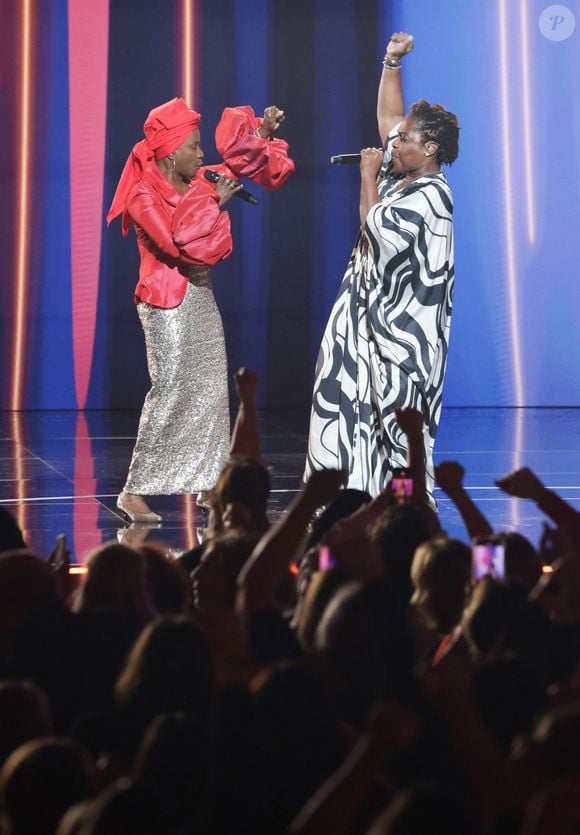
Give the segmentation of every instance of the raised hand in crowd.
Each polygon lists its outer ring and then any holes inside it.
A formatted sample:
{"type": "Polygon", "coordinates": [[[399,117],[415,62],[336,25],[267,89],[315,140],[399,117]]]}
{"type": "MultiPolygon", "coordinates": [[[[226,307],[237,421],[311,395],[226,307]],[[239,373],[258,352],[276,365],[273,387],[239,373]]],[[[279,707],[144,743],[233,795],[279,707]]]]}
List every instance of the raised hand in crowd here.
{"type": "Polygon", "coordinates": [[[255,402],[260,376],[256,371],[242,366],[234,375],[234,379],[237,393],[241,403],[255,402]]]}
{"type": "Polygon", "coordinates": [[[424,418],[420,410],[410,407],[396,409],[395,412],[398,425],[407,437],[408,445],[408,459],[407,463],[413,474],[413,494],[412,499],[413,503],[420,507],[424,507],[427,503],[425,473],[425,453],[423,437],[424,418]]]}
{"type": "Polygon", "coordinates": [[[507,494],[515,497],[534,501],[542,511],[546,514],[560,527],[566,529],[573,538],[575,547],[580,549],[580,514],[563,499],[545,486],[537,476],[528,468],[524,467],[513,472],[496,481],[497,486],[507,494]]]}
{"type": "Polygon", "coordinates": [[[243,367],[234,374],[235,387],[239,398],[239,405],[230,445],[230,455],[242,455],[259,459],[261,455],[261,447],[256,399],[257,390],[260,377],[257,371],[243,367]]]}
{"type": "Polygon", "coordinates": [[[417,437],[422,436],[424,421],[422,413],[419,410],[412,407],[396,408],[395,411],[398,424],[407,437],[417,437]]]}
{"type": "Polygon", "coordinates": [[[497,486],[506,493],[517,498],[530,499],[538,503],[542,500],[544,492],[546,489],[544,485],[536,475],[529,468],[525,467],[514,471],[501,478],[496,481],[497,486]]]}
{"type": "Polygon", "coordinates": [[[47,559],[47,563],[52,569],[56,573],[66,569],[67,573],[71,563],[71,553],[67,545],[65,534],[59,534],[56,539],[55,547],[49,555],[47,559]]]}
{"type": "Polygon", "coordinates": [[[463,480],[465,473],[465,469],[460,463],[452,461],[447,461],[435,466],[435,476],[437,485],[451,498],[452,498],[464,491],[463,480]]]}
{"type": "Polygon", "coordinates": [[[462,465],[457,462],[447,461],[435,466],[435,482],[449,497],[454,503],[461,515],[469,537],[484,536],[493,533],[493,528],[475,504],[464,487],[463,482],[465,471],[462,465]]]}
{"type": "Polygon", "coordinates": [[[396,410],[397,423],[407,437],[408,446],[407,463],[413,477],[413,493],[411,501],[422,513],[428,526],[431,536],[436,536],[442,533],[439,519],[435,511],[428,503],[426,485],[425,456],[425,448],[423,431],[424,419],[420,411],[411,407],[396,410]]]}
{"type": "Polygon", "coordinates": [[[305,539],[308,525],[317,509],[331,501],[344,483],[345,475],[342,470],[315,470],[302,490],[290,505],[288,511],[262,538],[254,550],[252,556],[241,573],[238,581],[239,587],[238,603],[242,611],[249,613],[258,611],[269,606],[276,587],[288,571],[291,563],[296,559],[305,539]]]}
{"type": "Polygon", "coordinates": [[[55,547],[47,558],[47,563],[51,568],[56,582],[62,598],[65,603],[70,603],[77,584],[74,578],[70,575],[71,557],[71,552],[67,545],[66,536],[63,534],[59,534],[56,539],[55,547]]]}

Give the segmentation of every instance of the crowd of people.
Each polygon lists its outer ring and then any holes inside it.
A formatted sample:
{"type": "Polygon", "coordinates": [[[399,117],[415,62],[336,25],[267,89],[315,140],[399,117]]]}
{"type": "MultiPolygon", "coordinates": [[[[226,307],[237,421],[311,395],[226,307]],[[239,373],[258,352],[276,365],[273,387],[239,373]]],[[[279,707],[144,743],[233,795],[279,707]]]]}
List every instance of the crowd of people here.
{"type": "Polygon", "coordinates": [[[425,478],[422,414],[411,407],[397,411],[397,421],[409,444],[409,463],[414,465],[412,495],[396,495],[388,487],[376,497],[345,486],[344,471],[316,470],[275,525],[268,521],[269,470],[261,455],[256,404],[257,374],[243,369],[235,377],[240,403],[228,460],[209,498],[208,533],[202,546],[175,559],[156,543],[135,548],[109,542],[88,555],[73,555],[88,568],[79,583],[68,571],[68,558],[58,548],[48,557],[29,552],[13,518],[3,511],[0,544],[0,794],[2,833],[47,835],[249,833],[308,835],[375,834],[574,833],[580,824],[580,514],[525,468],[497,480],[506,494],[536,503],[550,521],[538,549],[517,532],[495,533],[464,487],[460,463],[442,462],[434,469],[438,486],[453,500],[465,523],[465,541],[447,538],[428,499],[425,478]],[[472,539],[503,545],[505,576],[472,580],[472,539]]]}

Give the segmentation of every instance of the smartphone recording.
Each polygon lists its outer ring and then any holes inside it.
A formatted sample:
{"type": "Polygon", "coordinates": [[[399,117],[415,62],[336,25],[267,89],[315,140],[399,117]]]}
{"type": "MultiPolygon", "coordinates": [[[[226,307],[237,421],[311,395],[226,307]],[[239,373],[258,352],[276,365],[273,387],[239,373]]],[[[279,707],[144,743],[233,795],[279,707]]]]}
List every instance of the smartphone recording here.
{"type": "Polygon", "coordinates": [[[336,561],[331,552],[329,547],[323,545],[319,547],[319,560],[318,571],[325,571],[336,566],[336,561]]]}
{"type": "Polygon", "coordinates": [[[394,496],[400,504],[410,500],[413,495],[413,480],[411,471],[405,468],[399,468],[394,470],[392,478],[389,485],[394,496]]]}
{"type": "Polygon", "coordinates": [[[473,543],[472,550],[472,576],[475,583],[486,576],[501,580],[505,579],[505,548],[503,544],[493,541],[480,542],[473,543]]]}

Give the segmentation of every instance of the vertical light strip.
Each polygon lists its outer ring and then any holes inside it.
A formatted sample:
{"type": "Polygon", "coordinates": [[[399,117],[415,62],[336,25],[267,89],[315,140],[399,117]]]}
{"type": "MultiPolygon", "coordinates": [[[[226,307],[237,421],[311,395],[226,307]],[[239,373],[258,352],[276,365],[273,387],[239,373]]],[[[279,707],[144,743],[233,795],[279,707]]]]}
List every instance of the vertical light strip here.
{"type": "Polygon", "coordinates": [[[182,24],[181,29],[183,34],[182,47],[182,84],[183,96],[185,100],[190,106],[194,107],[194,27],[193,0],[182,0],[182,24]]]}
{"type": "Polygon", "coordinates": [[[517,283],[515,248],[515,223],[513,201],[513,175],[511,163],[511,132],[509,92],[507,20],[506,0],[499,0],[500,79],[501,89],[502,150],[503,156],[503,190],[504,194],[506,249],[507,250],[508,306],[511,336],[512,359],[516,406],[524,406],[523,382],[518,314],[517,283]]]}
{"type": "MultiPolygon", "coordinates": [[[[182,11],[181,30],[182,34],[181,57],[181,88],[185,101],[193,108],[198,107],[195,72],[195,29],[194,0],[182,0],[182,11]]],[[[194,522],[197,511],[192,495],[186,494],[183,498],[183,511],[185,519],[185,545],[188,551],[195,547],[198,543],[194,522]]]]}
{"type": "MultiPolygon", "coordinates": [[[[512,470],[519,470],[522,466],[522,454],[524,442],[524,428],[526,412],[522,407],[514,409],[514,432],[513,449],[512,470]]],[[[519,529],[521,522],[520,510],[521,500],[513,497],[510,501],[511,509],[511,525],[515,530],[519,529]]]]}
{"type": "Polygon", "coordinates": [[[191,550],[196,547],[199,543],[197,535],[197,529],[194,522],[197,511],[198,513],[196,503],[194,503],[192,494],[183,494],[183,511],[185,519],[185,527],[184,531],[185,535],[185,546],[186,550],[191,550]]]}
{"type": "Polygon", "coordinates": [[[76,415],[73,481],[75,497],[86,495],[91,497],[81,503],[77,497],[74,501],[73,518],[73,552],[78,562],[82,562],[90,551],[102,543],[102,534],[99,528],[99,521],[100,503],[95,497],[98,491],[98,484],[95,475],[95,465],[89,428],[86,418],[86,413],[79,411],[76,415]]]}
{"type": "Polygon", "coordinates": [[[529,53],[529,35],[528,0],[520,0],[521,52],[522,96],[523,122],[523,137],[525,172],[526,208],[528,236],[529,242],[533,245],[535,238],[535,213],[534,174],[532,164],[533,157],[532,144],[530,79],[531,71],[529,53]]]}
{"type": "Polygon", "coordinates": [[[12,437],[15,445],[14,456],[14,477],[18,492],[18,497],[19,501],[15,513],[16,520],[26,540],[25,533],[27,529],[27,515],[26,490],[26,481],[24,477],[24,468],[22,459],[22,455],[25,451],[23,443],[22,420],[22,412],[14,410],[10,415],[12,430],[12,437]]]}
{"type": "Polygon", "coordinates": [[[97,310],[102,227],[107,96],[107,78],[109,19],[109,0],[68,0],[68,45],[69,67],[71,235],[73,339],[76,395],[78,407],[83,409],[86,405],[93,355],[97,310]]]}
{"type": "Polygon", "coordinates": [[[17,410],[22,408],[24,365],[24,350],[28,269],[28,248],[31,240],[29,219],[30,213],[30,187],[32,108],[32,50],[31,46],[32,30],[32,0],[22,0],[20,22],[20,68],[18,97],[19,105],[18,134],[16,138],[17,157],[18,161],[17,176],[16,249],[15,268],[14,335],[10,401],[10,409],[17,410]]]}

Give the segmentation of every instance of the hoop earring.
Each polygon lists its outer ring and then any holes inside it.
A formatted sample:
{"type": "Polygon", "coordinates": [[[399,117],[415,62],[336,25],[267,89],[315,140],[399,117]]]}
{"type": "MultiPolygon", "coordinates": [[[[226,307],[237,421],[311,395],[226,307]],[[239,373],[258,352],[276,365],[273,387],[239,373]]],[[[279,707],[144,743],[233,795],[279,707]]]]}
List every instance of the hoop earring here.
{"type": "Polygon", "coordinates": [[[172,166],[172,170],[174,173],[175,169],[175,160],[173,155],[168,155],[168,156],[171,161],[172,166]]]}

